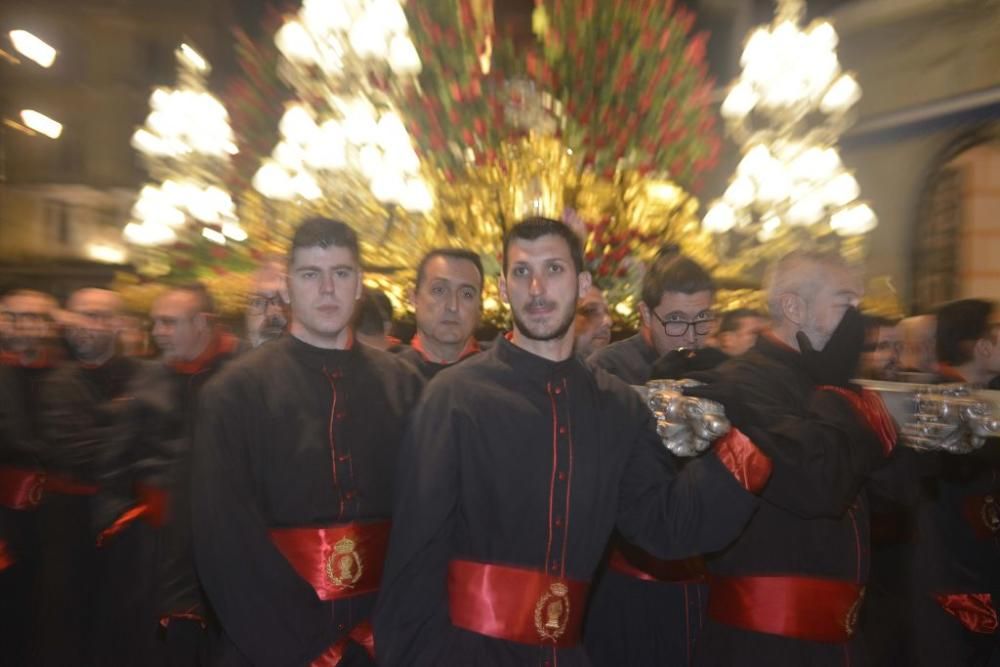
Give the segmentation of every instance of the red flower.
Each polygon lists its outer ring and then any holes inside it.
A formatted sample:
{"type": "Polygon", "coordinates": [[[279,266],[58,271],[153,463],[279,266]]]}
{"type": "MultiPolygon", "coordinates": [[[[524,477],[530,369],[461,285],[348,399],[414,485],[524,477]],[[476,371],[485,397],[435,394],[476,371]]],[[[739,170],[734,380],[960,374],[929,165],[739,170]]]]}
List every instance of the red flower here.
{"type": "Polygon", "coordinates": [[[602,277],[607,277],[611,272],[610,266],[605,262],[600,265],[597,271],[598,275],[602,277]]]}
{"type": "Polygon", "coordinates": [[[460,102],[462,99],[461,91],[458,82],[452,81],[449,86],[449,89],[452,99],[457,102],[460,102]]]}
{"type": "Polygon", "coordinates": [[[625,277],[627,274],[627,270],[625,267],[622,267],[618,268],[615,274],[618,278],[625,277]]]}
{"type": "Polygon", "coordinates": [[[706,32],[700,32],[691,39],[685,50],[685,58],[694,63],[702,61],[705,55],[708,36],[706,32]]]}

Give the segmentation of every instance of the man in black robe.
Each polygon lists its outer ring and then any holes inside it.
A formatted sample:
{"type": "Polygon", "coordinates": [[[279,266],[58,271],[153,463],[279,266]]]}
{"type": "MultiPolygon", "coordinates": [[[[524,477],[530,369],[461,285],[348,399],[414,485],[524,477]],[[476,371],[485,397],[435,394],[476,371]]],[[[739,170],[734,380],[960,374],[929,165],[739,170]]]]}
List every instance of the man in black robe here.
{"type": "Polygon", "coordinates": [[[170,289],[154,301],[151,313],[154,339],[161,352],[161,360],[138,374],[130,386],[122,433],[123,442],[113,445],[106,473],[108,502],[102,504],[101,543],[129,540],[128,549],[141,561],[131,570],[121,573],[120,587],[130,580],[134,594],[126,604],[135,608],[133,632],[137,635],[136,648],[145,663],[189,667],[210,664],[218,633],[196,574],[191,534],[190,476],[194,419],[204,385],[236,356],[240,341],[217,326],[212,297],[200,283],[170,289]],[[116,517],[103,514],[104,508],[127,498],[116,517]]]}
{"type": "Polygon", "coordinates": [[[573,354],[576,301],[590,286],[577,236],[561,222],[536,217],[516,225],[506,238],[501,293],[513,308],[514,330],[488,351],[441,373],[428,386],[404,443],[398,470],[394,526],[375,623],[377,657],[383,666],[461,665],[590,664],[580,640],[588,587],[614,526],[631,540],[661,557],[677,557],[722,548],[734,538],[757,506],[750,489],[760,489],[769,474],[768,458],[736,432],[716,445],[716,453],[694,462],[681,474],[673,473],[649,412],[636,392],[603,371],[590,369],[573,354]]]}
{"type": "Polygon", "coordinates": [[[589,356],[588,362],[605,370],[631,385],[643,385],[650,379],[653,366],[660,357],[679,348],[698,349],[704,347],[714,325],[714,315],[712,309],[715,286],[707,272],[694,261],[668,248],[658,256],[650,266],[643,279],[639,311],[642,324],[639,332],[631,337],[611,344],[589,356]]]}
{"type": "MultiPolygon", "coordinates": [[[[62,488],[46,493],[39,508],[39,533],[43,545],[40,569],[40,637],[37,660],[38,665],[97,664],[97,634],[104,636],[108,629],[98,610],[114,608],[119,591],[108,585],[104,560],[99,555],[93,519],[96,492],[102,476],[100,461],[120,426],[117,407],[121,404],[127,387],[141,363],[117,353],[117,341],[121,312],[121,300],[115,293],[101,289],[82,289],[71,295],[66,306],[66,337],[75,358],[51,373],[42,389],[42,427],[48,475],[72,481],[78,489],[62,488]]],[[[114,651],[114,646],[101,646],[105,651],[114,651]]]]}
{"type": "MultiPolygon", "coordinates": [[[[963,455],[932,453],[934,475],[926,480],[918,509],[913,574],[913,663],[917,665],[1000,665],[1000,567],[1000,440],[990,438],[979,451],[963,455]]],[[[1000,309],[994,302],[978,299],[966,299],[942,305],[937,312],[936,344],[940,375],[943,382],[967,384],[981,389],[1000,372],[1000,309]]]]}
{"type": "MultiPolygon", "coordinates": [[[[615,535],[608,558],[592,596],[584,638],[591,660],[598,666],[628,665],[657,667],[663,664],[689,666],[706,611],[707,597],[704,563],[700,556],[681,560],[660,560],[615,535]]],[[[715,284],[708,272],[685,255],[667,254],[659,256],[644,275],[640,308],[643,325],[640,333],[591,357],[591,362],[628,382],[664,377],[677,380],[688,371],[712,368],[727,357],[706,344],[714,322],[713,308],[715,284]],[[649,341],[659,358],[651,360],[649,341]]],[[[687,461],[675,460],[678,467],[687,461]]]]}
{"type": "Polygon", "coordinates": [[[880,400],[873,394],[849,388],[864,345],[864,323],[856,308],[860,295],[860,282],[839,256],[797,251],[777,262],[767,282],[767,292],[773,325],[748,353],[698,377],[712,383],[688,392],[722,402],[732,423],[772,456],[775,475],[762,493],[760,508],[736,542],[707,561],[711,575],[707,619],[697,647],[696,664],[717,666],[746,665],[862,665],[862,643],[856,628],[869,568],[869,517],[865,486],[893,449],[896,431],[880,400]]]}
{"type": "Polygon", "coordinates": [[[0,645],[3,649],[2,660],[14,665],[29,664],[28,653],[36,631],[38,569],[41,553],[37,532],[37,507],[46,492],[45,453],[41,432],[41,387],[56,365],[57,357],[53,343],[55,333],[54,316],[57,306],[52,296],[32,290],[17,290],[4,296],[2,317],[5,321],[4,348],[0,356],[0,498],[0,559],[7,567],[0,567],[0,645]]]}
{"type": "Polygon", "coordinates": [[[428,381],[441,370],[480,351],[474,332],[482,317],[483,268],[479,256],[470,251],[457,248],[441,248],[430,251],[423,257],[418,267],[415,287],[411,297],[414,307],[417,330],[409,346],[399,351],[400,357],[412,363],[428,381]]]}
{"type": "Polygon", "coordinates": [[[361,296],[362,280],[357,238],[347,224],[323,218],[304,221],[294,235],[288,262],[287,290],[293,317],[289,335],[253,351],[205,389],[196,438],[193,484],[195,549],[202,581],[225,634],[221,665],[370,665],[371,633],[367,620],[378,588],[391,513],[392,476],[404,424],[423,384],[415,369],[392,354],[356,343],[350,325],[356,302],[361,296]]]}

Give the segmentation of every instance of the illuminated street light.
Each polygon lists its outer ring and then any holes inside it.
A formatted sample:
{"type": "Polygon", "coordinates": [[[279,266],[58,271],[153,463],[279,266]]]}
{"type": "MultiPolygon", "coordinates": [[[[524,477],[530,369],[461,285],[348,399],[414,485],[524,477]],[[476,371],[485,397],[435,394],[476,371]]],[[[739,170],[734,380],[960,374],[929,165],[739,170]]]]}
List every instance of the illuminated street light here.
{"type": "Polygon", "coordinates": [[[57,139],[61,135],[63,128],[62,124],[37,111],[27,109],[20,112],[20,116],[24,125],[34,131],[47,136],[52,139],[57,139]]]}
{"type": "Polygon", "coordinates": [[[57,53],[56,49],[26,30],[11,30],[9,35],[15,49],[21,54],[44,68],[49,68],[53,63],[56,57],[57,53]]]}

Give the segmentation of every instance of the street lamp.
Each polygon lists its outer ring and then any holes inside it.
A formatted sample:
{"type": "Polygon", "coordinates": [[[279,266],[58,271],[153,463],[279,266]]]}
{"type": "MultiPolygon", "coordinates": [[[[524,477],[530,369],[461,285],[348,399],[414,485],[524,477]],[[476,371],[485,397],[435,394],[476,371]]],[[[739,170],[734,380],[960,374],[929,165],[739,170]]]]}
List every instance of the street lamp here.
{"type": "Polygon", "coordinates": [[[44,135],[52,139],[56,139],[61,135],[63,128],[62,124],[47,116],[34,110],[27,109],[20,112],[20,116],[24,125],[29,129],[44,135]]]}
{"type": "Polygon", "coordinates": [[[22,30],[11,30],[9,35],[15,49],[21,54],[44,68],[49,68],[53,63],[56,57],[57,53],[56,49],[28,31],[22,30]]]}

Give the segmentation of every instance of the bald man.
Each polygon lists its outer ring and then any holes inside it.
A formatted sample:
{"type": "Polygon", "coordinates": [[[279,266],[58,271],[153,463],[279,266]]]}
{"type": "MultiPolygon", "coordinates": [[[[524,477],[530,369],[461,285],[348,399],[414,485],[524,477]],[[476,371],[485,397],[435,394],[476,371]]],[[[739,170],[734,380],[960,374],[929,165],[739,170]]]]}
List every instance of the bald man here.
{"type": "Polygon", "coordinates": [[[730,421],[773,458],[775,473],[761,494],[762,504],[738,539],[709,560],[708,618],[696,648],[695,664],[757,666],[863,664],[863,641],[856,624],[864,599],[870,560],[868,487],[875,472],[897,457],[892,422],[879,398],[850,386],[864,349],[864,320],[856,309],[863,292],[858,275],[837,255],[797,250],[776,262],[766,283],[771,326],[747,353],[697,377],[710,383],[689,392],[724,403],[730,421]]]}
{"type": "MultiPolygon", "coordinates": [[[[189,486],[194,419],[202,387],[238,354],[239,340],[222,330],[216,321],[212,297],[202,285],[194,284],[169,290],[154,302],[151,312],[153,338],[161,353],[161,363],[138,376],[123,430],[130,439],[116,454],[121,456],[114,469],[126,470],[136,491],[132,506],[125,509],[113,523],[103,526],[108,540],[119,539],[123,533],[151,531],[156,556],[151,568],[155,581],[138,583],[149,606],[135,615],[142,624],[141,637],[157,637],[152,654],[130,663],[194,666],[209,664],[216,630],[195,571],[191,535],[191,516],[189,486]]],[[[117,486],[130,486],[122,481],[117,486]]]]}
{"type": "Polygon", "coordinates": [[[119,604],[112,598],[107,605],[99,603],[116,592],[106,579],[102,558],[107,552],[98,553],[95,526],[99,504],[105,499],[96,492],[109,471],[106,467],[107,452],[122,425],[119,407],[142,363],[119,354],[117,341],[122,325],[122,301],[114,291],[87,287],[72,294],[61,317],[73,359],[53,372],[43,386],[41,396],[42,431],[45,441],[45,462],[49,479],[64,480],[57,488],[46,489],[39,508],[39,532],[44,545],[40,564],[39,633],[36,659],[39,665],[107,664],[98,658],[98,647],[109,626],[98,615],[98,609],[119,604]]]}
{"type": "Polygon", "coordinates": [[[45,489],[44,458],[45,453],[40,435],[40,393],[44,380],[52,371],[56,358],[53,341],[55,331],[54,316],[57,303],[50,295],[32,290],[17,290],[7,294],[3,300],[5,347],[0,356],[0,645],[3,649],[2,663],[14,665],[26,664],[28,645],[33,633],[32,626],[40,549],[37,537],[37,506],[45,489]]]}
{"type": "Polygon", "coordinates": [[[284,271],[279,262],[268,262],[257,271],[251,291],[247,298],[245,317],[246,341],[252,349],[266,342],[276,339],[285,331],[289,320],[288,305],[284,296],[284,271]]]}

